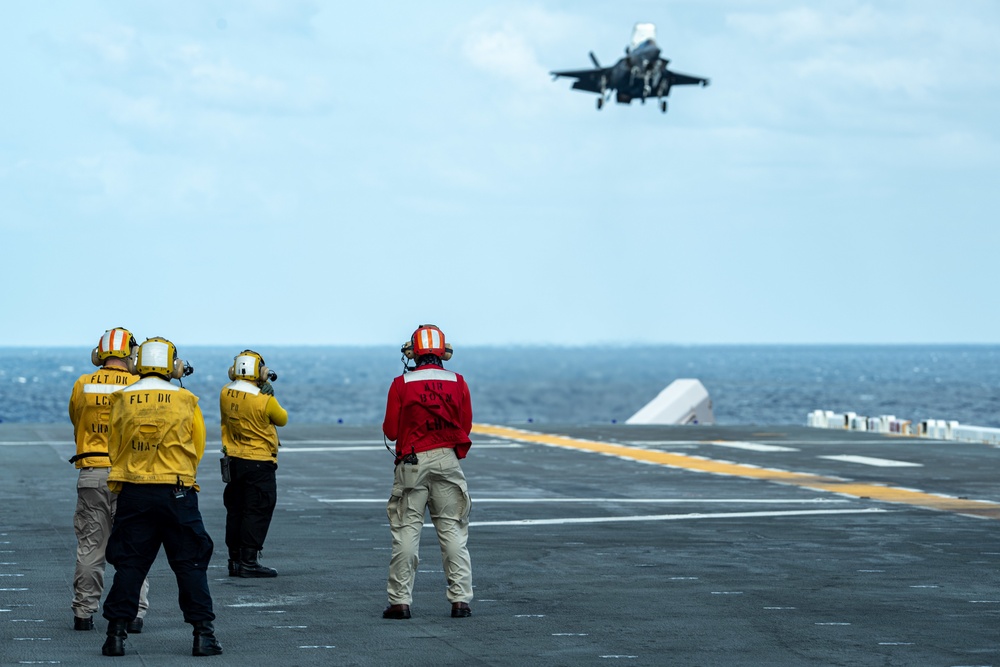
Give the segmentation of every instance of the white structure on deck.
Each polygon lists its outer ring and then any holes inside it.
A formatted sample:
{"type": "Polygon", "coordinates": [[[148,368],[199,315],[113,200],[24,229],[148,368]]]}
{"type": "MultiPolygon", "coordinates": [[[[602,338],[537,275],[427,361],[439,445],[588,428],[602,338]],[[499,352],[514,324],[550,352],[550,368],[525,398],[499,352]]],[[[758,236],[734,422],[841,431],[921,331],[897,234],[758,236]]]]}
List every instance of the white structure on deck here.
{"type": "Polygon", "coordinates": [[[692,424],[714,424],[714,416],[712,410],[712,402],[706,389],[698,379],[679,379],[674,381],[659,393],[655,398],[624,422],[630,424],[680,425],[692,424]]]}
{"type": "Polygon", "coordinates": [[[841,429],[923,437],[935,439],[985,443],[1000,446],[1000,428],[963,425],[956,421],[949,420],[929,419],[918,422],[916,432],[911,429],[910,420],[897,419],[894,415],[884,415],[877,417],[866,417],[857,415],[853,412],[839,413],[821,410],[815,410],[807,416],[807,425],[818,428],[841,429]]]}

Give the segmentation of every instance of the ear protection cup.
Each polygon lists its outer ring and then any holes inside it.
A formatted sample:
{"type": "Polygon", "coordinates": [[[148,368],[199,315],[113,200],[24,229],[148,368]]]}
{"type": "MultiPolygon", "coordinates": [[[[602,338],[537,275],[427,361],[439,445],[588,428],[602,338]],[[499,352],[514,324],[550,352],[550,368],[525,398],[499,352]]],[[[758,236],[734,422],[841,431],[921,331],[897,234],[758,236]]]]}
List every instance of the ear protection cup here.
{"type": "MultiPolygon", "coordinates": [[[[228,370],[228,376],[231,381],[234,381],[238,379],[249,379],[242,376],[237,375],[236,371],[235,366],[231,366],[228,370]]],[[[270,376],[271,370],[265,366],[261,366],[260,378],[266,378],[270,376]]]]}
{"type": "Polygon", "coordinates": [[[126,357],[126,366],[129,373],[134,375],[138,374],[137,369],[137,359],[139,348],[138,346],[134,346],[132,350],[128,357],[126,357]]]}
{"type": "Polygon", "coordinates": [[[103,361],[99,357],[98,352],[98,348],[94,347],[91,353],[91,361],[94,366],[100,367],[103,365],[103,361]]]}
{"type": "Polygon", "coordinates": [[[178,358],[175,358],[173,364],[173,368],[170,375],[170,379],[181,379],[184,375],[184,361],[178,358]]]}

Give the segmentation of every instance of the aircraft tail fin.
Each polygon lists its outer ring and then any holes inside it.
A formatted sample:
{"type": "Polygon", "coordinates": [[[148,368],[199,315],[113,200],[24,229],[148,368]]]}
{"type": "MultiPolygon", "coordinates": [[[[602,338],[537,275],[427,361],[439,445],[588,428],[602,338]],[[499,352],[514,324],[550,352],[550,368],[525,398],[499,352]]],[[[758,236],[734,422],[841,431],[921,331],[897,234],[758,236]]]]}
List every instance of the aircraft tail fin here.
{"type": "Polygon", "coordinates": [[[600,64],[593,51],[592,50],[589,54],[591,60],[596,68],[601,69],[603,68],[600,64]]]}

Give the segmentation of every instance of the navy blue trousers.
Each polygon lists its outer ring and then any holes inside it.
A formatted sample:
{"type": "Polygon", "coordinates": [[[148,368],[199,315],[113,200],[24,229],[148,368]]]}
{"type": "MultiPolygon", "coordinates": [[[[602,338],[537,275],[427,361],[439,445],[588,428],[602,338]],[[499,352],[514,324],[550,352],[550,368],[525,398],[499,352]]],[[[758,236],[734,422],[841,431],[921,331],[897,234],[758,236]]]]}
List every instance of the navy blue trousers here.
{"type": "Polygon", "coordinates": [[[198,494],[189,487],[181,498],[176,498],[173,485],[125,483],[118,498],[116,513],[106,550],[106,560],[115,567],[114,581],[103,606],[103,617],[109,620],[131,620],[137,616],[140,589],[162,545],[178,585],[178,602],[186,622],[191,623],[214,620],[213,605],[208,585],[207,568],[213,552],[213,542],[205,529],[198,505],[198,494]]]}
{"type": "Polygon", "coordinates": [[[276,463],[268,461],[259,461],[230,457],[230,470],[231,480],[224,489],[223,499],[227,512],[225,541],[230,553],[236,555],[239,549],[262,550],[276,504],[276,463]]]}

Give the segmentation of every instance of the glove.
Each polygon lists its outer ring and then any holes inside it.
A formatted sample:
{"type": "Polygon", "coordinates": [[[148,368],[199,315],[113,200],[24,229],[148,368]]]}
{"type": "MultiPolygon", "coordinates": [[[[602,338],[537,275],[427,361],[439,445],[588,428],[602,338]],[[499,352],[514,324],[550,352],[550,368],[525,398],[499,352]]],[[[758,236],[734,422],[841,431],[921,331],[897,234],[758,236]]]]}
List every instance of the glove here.
{"type": "Polygon", "coordinates": [[[272,396],[274,395],[274,391],[273,387],[269,381],[265,381],[260,387],[261,393],[267,395],[272,396]]]}

